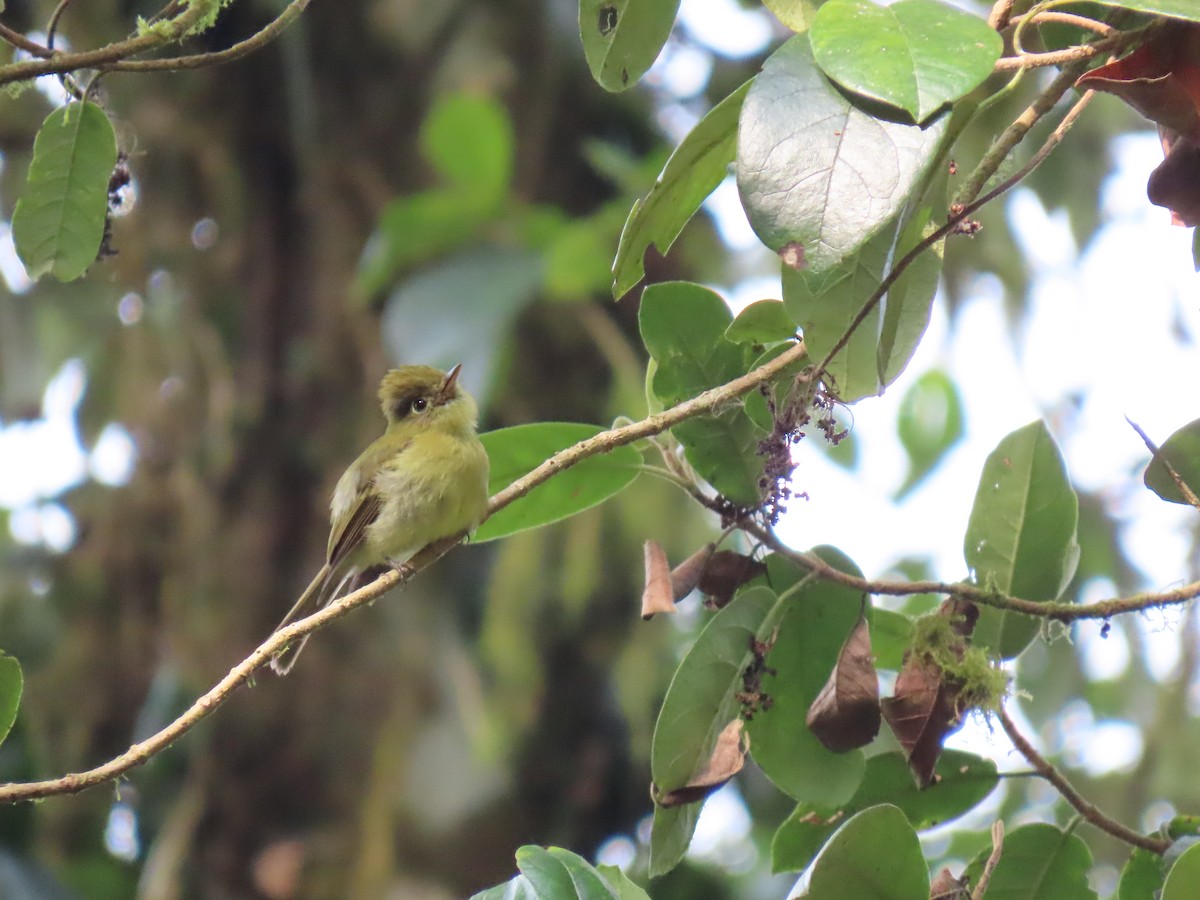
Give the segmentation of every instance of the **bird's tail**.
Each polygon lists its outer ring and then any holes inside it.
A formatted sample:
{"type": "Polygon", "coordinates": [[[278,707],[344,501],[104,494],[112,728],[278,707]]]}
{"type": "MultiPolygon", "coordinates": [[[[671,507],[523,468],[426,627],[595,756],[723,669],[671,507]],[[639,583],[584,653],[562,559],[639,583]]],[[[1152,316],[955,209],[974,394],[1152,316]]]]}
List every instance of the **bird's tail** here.
{"type": "MultiPolygon", "coordinates": [[[[333,593],[329,589],[332,582],[333,572],[327,563],[321,569],[307,588],[272,633],[276,633],[297,618],[310,612],[307,608],[311,605],[314,611],[324,606],[332,599],[333,593]]],[[[297,657],[311,635],[304,635],[299,641],[286,646],[272,657],[269,664],[272,671],[281,676],[288,674],[294,665],[297,657]]]]}

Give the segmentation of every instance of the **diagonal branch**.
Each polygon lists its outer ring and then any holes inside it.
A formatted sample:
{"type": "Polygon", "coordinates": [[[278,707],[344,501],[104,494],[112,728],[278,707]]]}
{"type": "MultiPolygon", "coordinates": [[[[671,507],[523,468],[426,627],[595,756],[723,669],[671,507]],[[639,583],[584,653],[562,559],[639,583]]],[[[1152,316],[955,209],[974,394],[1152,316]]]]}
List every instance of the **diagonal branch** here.
{"type": "MultiPolygon", "coordinates": [[[[431,544],[415,555],[402,571],[390,570],[366,586],[271,635],[178,718],[151,737],[134,745],[118,756],[92,769],[38,782],[0,784],[0,803],[10,803],[62,794],[76,793],[112,780],[147,762],[209,715],[276,653],[288,644],[323,627],[403,583],[441,557],[466,537],[462,533],[431,544]]],[[[779,356],[747,374],[643,420],[606,431],[558,453],[490,499],[488,510],[489,516],[523,496],[559,472],[583,460],[660,433],[688,419],[707,413],[734,401],[761,384],[771,381],[805,356],[804,342],[797,343],[779,356]]]]}
{"type": "Polygon", "coordinates": [[[1085,820],[1101,830],[1130,845],[1161,855],[1170,847],[1171,842],[1167,839],[1148,836],[1135,831],[1107,816],[1077,791],[1057,768],[1038,753],[1029,740],[1022,735],[1006,712],[1002,708],[996,714],[1003,729],[1017,749],[1045,780],[1049,782],[1080,815],[1085,820]]]}

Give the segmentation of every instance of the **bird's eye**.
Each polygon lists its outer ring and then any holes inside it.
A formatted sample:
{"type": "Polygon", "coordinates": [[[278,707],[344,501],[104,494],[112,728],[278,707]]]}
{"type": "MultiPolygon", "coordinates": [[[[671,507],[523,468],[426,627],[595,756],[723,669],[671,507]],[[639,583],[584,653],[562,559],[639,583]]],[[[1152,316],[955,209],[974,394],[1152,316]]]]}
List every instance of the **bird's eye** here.
{"type": "Polygon", "coordinates": [[[416,413],[421,413],[427,408],[428,402],[426,398],[422,397],[418,397],[411,402],[411,410],[416,413]]]}

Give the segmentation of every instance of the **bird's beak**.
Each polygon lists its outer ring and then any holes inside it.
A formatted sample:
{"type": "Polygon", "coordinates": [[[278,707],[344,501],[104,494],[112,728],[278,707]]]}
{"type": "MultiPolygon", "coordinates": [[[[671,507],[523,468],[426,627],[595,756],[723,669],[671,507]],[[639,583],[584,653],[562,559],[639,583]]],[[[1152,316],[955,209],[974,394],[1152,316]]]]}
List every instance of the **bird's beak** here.
{"type": "Polygon", "coordinates": [[[463,365],[460,363],[452,367],[446,375],[443,383],[439,391],[439,397],[444,401],[452,399],[454,395],[457,381],[463,365]]]}

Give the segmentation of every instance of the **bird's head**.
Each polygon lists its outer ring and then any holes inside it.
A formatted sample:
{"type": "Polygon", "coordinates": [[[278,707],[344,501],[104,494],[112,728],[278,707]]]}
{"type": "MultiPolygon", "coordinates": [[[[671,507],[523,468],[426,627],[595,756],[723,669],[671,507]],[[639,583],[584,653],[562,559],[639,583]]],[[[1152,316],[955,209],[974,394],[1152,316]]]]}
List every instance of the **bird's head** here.
{"type": "Polygon", "coordinates": [[[457,382],[461,367],[460,363],[447,372],[423,365],[403,366],[389,371],[383,379],[379,391],[381,407],[390,427],[411,424],[420,427],[434,427],[445,430],[468,430],[476,427],[477,409],[474,400],[457,382]]]}

